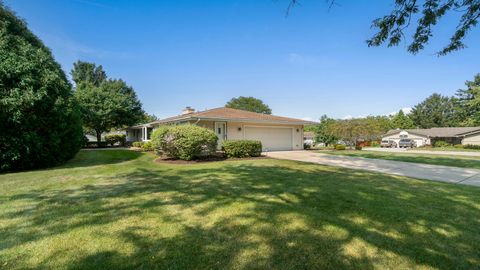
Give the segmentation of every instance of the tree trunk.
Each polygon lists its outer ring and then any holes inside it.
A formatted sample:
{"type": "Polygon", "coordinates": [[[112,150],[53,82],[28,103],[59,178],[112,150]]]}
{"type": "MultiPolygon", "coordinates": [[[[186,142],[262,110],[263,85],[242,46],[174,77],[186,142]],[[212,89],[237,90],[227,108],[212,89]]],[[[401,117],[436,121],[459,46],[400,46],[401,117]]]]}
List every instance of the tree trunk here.
{"type": "Polygon", "coordinates": [[[101,132],[100,132],[96,130],[96,132],[97,142],[101,142],[101,132]]]}

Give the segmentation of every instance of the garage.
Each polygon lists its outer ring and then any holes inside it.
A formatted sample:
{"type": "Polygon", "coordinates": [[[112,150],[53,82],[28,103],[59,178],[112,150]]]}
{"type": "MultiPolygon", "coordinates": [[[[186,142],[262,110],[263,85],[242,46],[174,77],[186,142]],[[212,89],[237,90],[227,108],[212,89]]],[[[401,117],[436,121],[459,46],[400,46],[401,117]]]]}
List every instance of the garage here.
{"type": "Polygon", "coordinates": [[[293,138],[293,128],[273,127],[245,127],[245,139],[250,140],[258,140],[262,142],[262,146],[264,151],[275,151],[292,150],[293,138]]]}

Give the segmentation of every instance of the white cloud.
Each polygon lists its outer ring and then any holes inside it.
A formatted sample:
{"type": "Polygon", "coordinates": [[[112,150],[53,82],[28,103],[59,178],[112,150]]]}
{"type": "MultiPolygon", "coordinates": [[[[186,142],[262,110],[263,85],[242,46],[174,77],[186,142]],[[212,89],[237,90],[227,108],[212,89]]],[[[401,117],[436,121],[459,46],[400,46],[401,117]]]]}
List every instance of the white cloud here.
{"type": "Polygon", "coordinates": [[[299,118],[306,121],[317,122],[318,122],[318,120],[311,117],[301,117],[303,118],[299,118]]]}
{"type": "Polygon", "coordinates": [[[353,116],[351,115],[347,115],[345,116],[341,119],[346,120],[353,119],[353,116]]]}

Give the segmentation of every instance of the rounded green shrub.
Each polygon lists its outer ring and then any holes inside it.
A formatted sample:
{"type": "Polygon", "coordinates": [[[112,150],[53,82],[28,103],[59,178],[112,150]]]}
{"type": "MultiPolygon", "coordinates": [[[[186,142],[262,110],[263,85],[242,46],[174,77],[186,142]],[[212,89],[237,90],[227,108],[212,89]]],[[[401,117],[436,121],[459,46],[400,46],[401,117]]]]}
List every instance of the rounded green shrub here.
{"type": "Polygon", "coordinates": [[[435,147],[441,148],[442,147],[448,147],[452,145],[444,141],[440,140],[437,141],[435,141],[434,146],[435,147]]]}
{"type": "Polygon", "coordinates": [[[138,148],[142,148],[144,144],[144,142],[142,141],[135,141],[137,142],[133,142],[132,145],[134,147],[138,148]]]}
{"type": "Polygon", "coordinates": [[[215,154],[218,138],[213,131],[205,128],[194,125],[186,124],[187,125],[167,126],[162,126],[154,131],[152,134],[152,139],[153,147],[157,153],[175,159],[190,160],[215,154]]]}
{"type": "Polygon", "coordinates": [[[224,142],[222,147],[227,157],[232,158],[232,157],[236,158],[257,157],[261,155],[262,149],[262,145],[260,141],[250,140],[230,140],[224,142]]]}
{"type": "Polygon", "coordinates": [[[339,144],[335,145],[335,150],[346,150],[346,146],[342,144],[339,144]]]}
{"type": "Polygon", "coordinates": [[[25,22],[18,18],[0,2],[0,166],[0,171],[10,171],[46,167],[60,164],[73,157],[84,144],[82,127],[79,108],[73,97],[72,87],[61,67],[54,59],[50,51],[27,27],[25,22]]]}
{"type": "Polygon", "coordinates": [[[356,145],[355,148],[355,150],[362,150],[362,146],[358,145],[356,145]]]}
{"type": "Polygon", "coordinates": [[[153,145],[154,144],[150,141],[147,141],[143,143],[141,147],[143,151],[152,151],[154,150],[153,145]]]}
{"type": "Polygon", "coordinates": [[[124,146],[126,142],[126,135],[124,134],[109,134],[105,136],[105,140],[110,146],[114,146],[114,144],[119,143],[120,146],[124,146]]]}

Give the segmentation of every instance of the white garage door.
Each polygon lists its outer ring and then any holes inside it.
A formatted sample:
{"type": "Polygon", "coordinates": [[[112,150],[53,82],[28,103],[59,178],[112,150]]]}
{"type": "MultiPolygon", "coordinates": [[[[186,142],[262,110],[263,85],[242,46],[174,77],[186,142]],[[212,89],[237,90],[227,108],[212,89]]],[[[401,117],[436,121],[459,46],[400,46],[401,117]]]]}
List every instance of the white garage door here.
{"type": "Polygon", "coordinates": [[[292,150],[292,128],[287,128],[253,127],[245,127],[245,139],[250,140],[260,140],[262,143],[263,150],[267,151],[292,150]]]}

